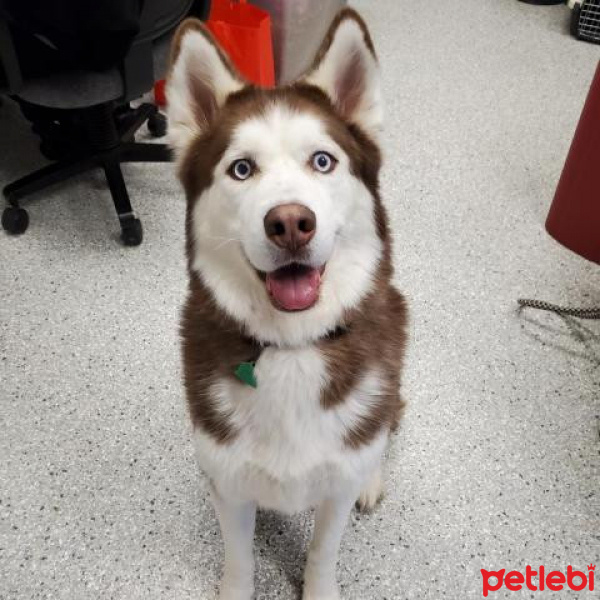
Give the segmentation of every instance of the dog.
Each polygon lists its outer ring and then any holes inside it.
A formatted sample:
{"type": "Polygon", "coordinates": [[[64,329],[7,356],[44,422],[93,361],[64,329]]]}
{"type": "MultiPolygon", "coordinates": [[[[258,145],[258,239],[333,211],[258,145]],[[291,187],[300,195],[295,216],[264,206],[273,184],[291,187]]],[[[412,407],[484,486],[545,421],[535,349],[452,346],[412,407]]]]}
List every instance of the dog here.
{"type": "Polygon", "coordinates": [[[379,68],[371,37],[361,17],[351,8],[338,13],[309,72],[285,87],[259,88],[244,80],[204,26],[194,18],[183,22],[174,39],[167,88],[169,134],[187,201],[186,230],[189,289],[181,326],[184,377],[197,460],[208,481],[224,544],[224,566],[220,589],[220,600],[249,600],[254,594],[253,538],[257,506],[291,513],[315,507],[315,527],[305,566],[303,600],[340,599],[335,572],[340,541],[353,504],[372,509],[382,494],[381,459],[392,430],[396,427],[403,407],[399,391],[407,322],[405,298],[392,286],[391,238],[378,184],[381,156],[378,145],[383,117],[379,68]]]}

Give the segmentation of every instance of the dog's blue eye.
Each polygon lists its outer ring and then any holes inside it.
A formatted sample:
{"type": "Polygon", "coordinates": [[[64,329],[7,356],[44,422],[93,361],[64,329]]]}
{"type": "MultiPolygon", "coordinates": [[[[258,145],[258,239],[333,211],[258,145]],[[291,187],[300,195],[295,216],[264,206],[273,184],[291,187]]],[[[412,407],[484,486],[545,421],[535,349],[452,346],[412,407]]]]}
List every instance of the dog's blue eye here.
{"type": "Polygon", "coordinates": [[[228,170],[228,174],[234,179],[241,181],[248,179],[252,175],[254,171],[254,165],[250,160],[246,159],[239,159],[232,163],[228,170]]]}
{"type": "Polygon", "coordinates": [[[333,156],[328,153],[323,151],[319,151],[312,156],[311,163],[312,168],[317,171],[323,173],[328,173],[332,172],[336,165],[337,161],[333,156]]]}

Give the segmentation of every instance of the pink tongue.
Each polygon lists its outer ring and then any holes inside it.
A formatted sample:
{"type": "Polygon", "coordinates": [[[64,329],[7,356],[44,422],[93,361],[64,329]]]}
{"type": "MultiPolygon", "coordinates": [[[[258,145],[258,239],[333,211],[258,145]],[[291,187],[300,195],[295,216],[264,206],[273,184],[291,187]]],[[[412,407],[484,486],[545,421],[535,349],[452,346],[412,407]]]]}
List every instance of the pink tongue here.
{"type": "Polygon", "coordinates": [[[318,269],[308,269],[295,272],[277,271],[267,274],[266,283],[268,291],[279,307],[285,310],[293,311],[306,309],[310,307],[317,301],[319,292],[320,281],[321,277],[318,269]]]}

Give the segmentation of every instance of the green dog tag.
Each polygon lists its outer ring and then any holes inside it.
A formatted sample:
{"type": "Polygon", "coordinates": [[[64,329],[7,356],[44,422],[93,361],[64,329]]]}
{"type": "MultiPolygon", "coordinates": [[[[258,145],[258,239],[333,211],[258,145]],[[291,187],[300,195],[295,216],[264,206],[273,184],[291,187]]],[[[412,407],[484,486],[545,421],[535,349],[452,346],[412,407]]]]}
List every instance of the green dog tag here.
{"type": "Polygon", "coordinates": [[[242,382],[254,388],[257,388],[257,382],[256,377],[254,371],[255,366],[255,362],[241,362],[236,368],[234,372],[235,376],[242,382]]]}

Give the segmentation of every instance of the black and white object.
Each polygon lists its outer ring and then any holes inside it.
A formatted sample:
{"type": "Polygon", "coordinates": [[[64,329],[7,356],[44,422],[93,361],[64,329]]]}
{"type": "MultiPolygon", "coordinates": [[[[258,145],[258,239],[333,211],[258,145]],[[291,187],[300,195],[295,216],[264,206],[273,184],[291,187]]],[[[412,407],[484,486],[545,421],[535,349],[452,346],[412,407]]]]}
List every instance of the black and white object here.
{"type": "Polygon", "coordinates": [[[572,10],[571,23],[571,34],[578,39],[595,43],[600,43],[600,0],[569,0],[569,6],[572,10]]]}

